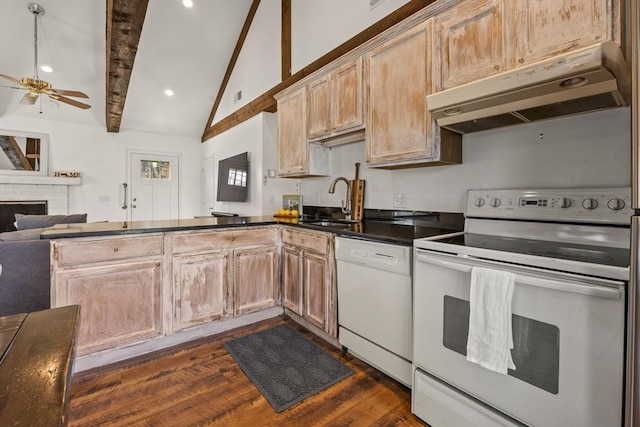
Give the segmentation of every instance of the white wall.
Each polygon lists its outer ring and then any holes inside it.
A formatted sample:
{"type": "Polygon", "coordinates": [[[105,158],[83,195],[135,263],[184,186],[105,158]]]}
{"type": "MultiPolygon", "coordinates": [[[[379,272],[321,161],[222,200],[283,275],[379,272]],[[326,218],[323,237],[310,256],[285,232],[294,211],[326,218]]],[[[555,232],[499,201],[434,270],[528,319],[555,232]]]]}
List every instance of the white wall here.
{"type": "Polygon", "coordinates": [[[177,154],[181,155],[182,165],[180,175],[180,218],[189,218],[198,214],[200,199],[200,141],[196,138],[136,131],[123,131],[119,133],[107,133],[104,127],[90,126],[13,116],[0,117],[0,129],[17,130],[49,134],[49,175],[53,175],[54,171],[69,170],[82,172],[82,185],[69,187],[69,213],[88,213],[88,221],[122,221],[126,219],[126,211],[121,208],[123,195],[121,184],[126,181],[127,171],[127,150],[132,149],[177,154]]]}
{"type": "MultiPolygon", "coordinates": [[[[217,167],[220,160],[245,152],[249,153],[250,168],[249,175],[249,192],[248,201],[243,203],[235,202],[222,202],[214,201],[214,211],[237,213],[245,216],[269,214],[273,213],[282,202],[281,194],[291,194],[295,189],[295,180],[276,178],[268,178],[268,169],[277,169],[276,147],[277,117],[271,113],[261,113],[222,134],[208,140],[202,145],[202,157],[206,158],[213,155],[216,168],[214,175],[216,179],[213,189],[217,189],[217,167]]],[[[201,212],[203,216],[209,212],[201,212]]]]}
{"type": "Polygon", "coordinates": [[[370,0],[292,0],[291,11],[292,45],[292,74],[293,74],[327,53],[408,2],[408,0],[385,0],[370,11],[370,0]]]}
{"type": "Polygon", "coordinates": [[[331,177],[309,178],[302,181],[302,192],[306,204],[340,206],[346,186],[339,184],[334,195],[327,192],[331,179],[340,175],[353,180],[355,162],[361,162],[360,178],[365,180],[365,208],[393,209],[393,193],[406,193],[406,209],[463,212],[466,190],[480,188],[623,186],[630,186],[631,169],[630,158],[630,110],[625,108],[542,122],[465,135],[463,141],[463,161],[462,165],[426,167],[397,170],[384,170],[365,167],[364,142],[335,147],[331,150],[331,177]]]}
{"type": "MultiPolygon", "coordinates": [[[[408,2],[408,0],[385,0],[370,11],[369,0],[293,0],[291,7],[291,49],[292,75],[408,2]]],[[[253,100],[281,82],[281,0],[262,0],[259,6],[213,121],[214,124],[253,100]],[[236,102],[233,95],[242,90],[242,99],[236,102]]]]}

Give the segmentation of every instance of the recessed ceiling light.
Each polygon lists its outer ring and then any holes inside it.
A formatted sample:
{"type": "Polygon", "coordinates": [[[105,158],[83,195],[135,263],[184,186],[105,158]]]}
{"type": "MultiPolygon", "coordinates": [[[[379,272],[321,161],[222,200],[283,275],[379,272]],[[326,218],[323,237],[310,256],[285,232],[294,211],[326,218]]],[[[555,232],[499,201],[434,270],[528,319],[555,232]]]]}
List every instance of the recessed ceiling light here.
{"type": "Polygon", "coordinates": [[[182,3],[184,7],[189,8],[193,7],[193,1],[191,0],[182,0],[182,3]]]}
{"type": "Polygon", "coordinates": [[[53,68],[50,65],[44,64],[39,68],[44,72],[49,73],[53,72],[53,68]]]}
{"type": "Polygon", "coordinates": [[[164,94],[169,97],[173,96],[174,95],[174,91],[170,89],[165,89],[164,94]]]}

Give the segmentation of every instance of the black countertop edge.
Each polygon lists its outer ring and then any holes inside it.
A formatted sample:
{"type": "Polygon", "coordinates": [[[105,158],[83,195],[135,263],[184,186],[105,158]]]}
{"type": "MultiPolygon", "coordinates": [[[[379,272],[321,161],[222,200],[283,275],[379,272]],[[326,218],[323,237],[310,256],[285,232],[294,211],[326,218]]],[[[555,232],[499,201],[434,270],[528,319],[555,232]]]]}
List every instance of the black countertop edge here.
{"type": "Polygon", "coordinates": [[[332,233],[338,236],[361,239],[376,242],[412,246],[415,239],[451,233],[462,230],[464,221],[461,214],[444,213],[445,221],[415,222],[419,225],[410,225],[404,222],[396,223],[392,221],[376,219],[366,219],[360,222],[348,224],[341,228],[335,228],[304,222],[316,218],[288,219],[280,219],[270,216],[238,217],[220,217],[173,220],[128,222],[107,222],[76,224],[63,224],[57,225],[41,234],[40,239],[53,239],[143,234],[182,231],[269,225],[287,225],[319,231],[332,233]],[[455,216],[460,214],[461,222],[455,216]]]}

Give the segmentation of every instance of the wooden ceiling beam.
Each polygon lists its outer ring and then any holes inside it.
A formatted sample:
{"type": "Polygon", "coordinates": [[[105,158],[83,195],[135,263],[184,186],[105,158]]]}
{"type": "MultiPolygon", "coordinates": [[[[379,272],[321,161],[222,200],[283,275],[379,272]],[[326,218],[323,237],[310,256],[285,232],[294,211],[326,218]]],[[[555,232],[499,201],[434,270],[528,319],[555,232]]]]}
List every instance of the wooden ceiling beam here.
{"type": "Polygon", "coordinates": [[[132,71],[149,0],[107,0],[106,17],[106,122],[107,132],[119,132],[124,107],[132,71]]]}
{"type": "Polygon", "coordinates": [[[215,100],[206,127],[209,128],[214,118],[232,73],[240,53],[254,17],[260,4],[260,0],[253,0],[239,37],[232,55],[215,100]]]}
{"type": "Polygon", "coordinates": [[[32,171],[34,170],[26,156],[24,154],[16,139],[12,136],[0,135],[0,147],[16,170],[21,170],[32,171]]]}
{"type": "Polygon", "coordinates": [[[281,3],[281,77],[283,82],[291,76],[291,44],[292,40],[291,33],[291,0],[282,0],[281,3]]]}
{"type": "Polygon", "coordinates": [[[375,23],[325,55],[307,66],[228,116],[211,126],[206,127],[202,138],[202,142],[216,136],[263,111],[274,112],[278,109],[274,95],[328,64],[410,16],[435,2],[437,0],[412,0],[375,23]]]}

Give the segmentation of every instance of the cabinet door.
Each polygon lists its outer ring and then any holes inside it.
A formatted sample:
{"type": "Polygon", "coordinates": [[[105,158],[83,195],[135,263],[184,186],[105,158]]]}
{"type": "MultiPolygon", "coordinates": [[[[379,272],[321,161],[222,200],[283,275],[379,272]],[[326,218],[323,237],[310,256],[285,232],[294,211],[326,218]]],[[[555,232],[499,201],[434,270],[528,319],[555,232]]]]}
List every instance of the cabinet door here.
{"type": "Polygon", "coordinates": [[[263,248],[240,249],[234,251],[233,260],[233,288],[234,314],[241,314],[256,311],[277,305],[279,279],[278,274],[278,256],[277,249],[273,247],[265,247],[263,248]]]}
{"type": "Polygon", "coordinates": [[[304,87],[299,90],[282,99],[278,103],[278,173],[282,176],[303,174],[308,170],[309,152],[309,145],[307,141],[306,128],[306,88],[304,87]]]}
{"type": "Polygon", "coordinates": [[[283,246],[282,255],[282,272],[283,306],[289,309],[295,313],[302,316],[302,297],[303,293],[302,286],[302,250],[287,246],[283,246]]]}
{"type": "Polygon", "coordinates": [[[413,159],[419,159],[433,156],[433,139],[427,137],[431,120],[426,107],[428,58],[427,49],[430,45],[431,21],[427,22],[387,42],[367,54],[369,95],[366,146],[366,160],[368,165],[374,165],[413,159]]]}
{"type": "Polygon", "coordinates": [[[613,27],[619,20],[619,0],[519,0],[506,4],[509,9],[510,36],[507,40],[516,40],[515,51],[510,56],[512,61],[511,68],[534,63],[570,51],[617,38],[618,26],[613,27]]]}
{"type": "Polygon", "coordinates": [[[81,315],[77,341],[77,354],[81,355],[136,342],[162,334],[162,260],[151,260],[150,261],[128,262],[106,266],[55,271],[55,278],[58,306],[76,304],[81,305],[81,315]]]}
{"type": "Polygon", "coordinates": [[[226,300],[228,289],[228,252],[222,251],[216,253],[201,255],[174,257],[173,264],[174,286],[174,312],[175,320],[174,329],[181,329],[192,325],[222,318],[225,314],[226,300]]]}
{"type": "Polygon", "coordinates": [[[330,289],[327,258],[304,252],[303,258],[304,270],[303,284],[304,288],[304,312],[303,317],[323,330],[327,331],[328,307],[328,289],[330,289]]]}
{"type": "Polygon", "coordinates": [[[435,90],[438,91],[454,87],[502,72],[506,69],[506,59],[503,14],[504,10],[503,0],[467,0],[437,16],[436,18],[434,66],[435,78],[435,90]]]}
{"type": "Polygon", "coordinates": [[[331,133],[331,82],[330,75],[326,75],[309,84],[307,92],[307,135],[310,140],[323,138],[331,133]]]}
{"type": "Polygon", "coordinates": [[[333,72],[332,85],[332,123],[334,132],[340,132],[361,127],[363,124],[363,76],[362,57],[358,57],[353,61],[342,66],[333,72]]]}

